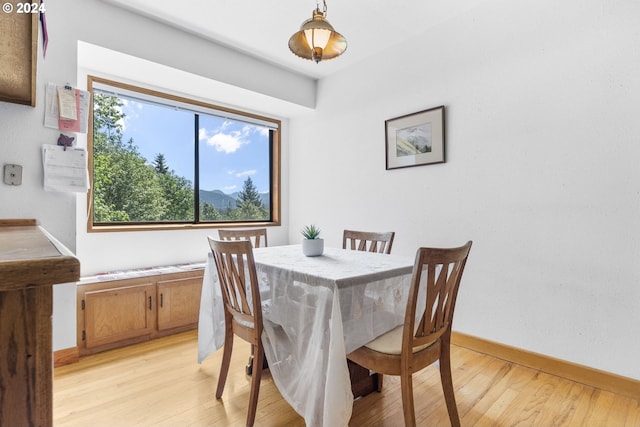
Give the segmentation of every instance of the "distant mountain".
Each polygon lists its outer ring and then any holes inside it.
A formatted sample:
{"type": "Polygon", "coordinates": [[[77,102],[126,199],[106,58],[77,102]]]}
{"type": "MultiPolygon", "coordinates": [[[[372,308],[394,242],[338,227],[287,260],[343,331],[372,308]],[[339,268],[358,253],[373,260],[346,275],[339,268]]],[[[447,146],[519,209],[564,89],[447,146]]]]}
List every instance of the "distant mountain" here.
{"type": "MultiPolygon", "coordinates": [[[[233,209],[237,208],[239,192],[228,194],[225,193],[220,190],[200,190],[199,193],[200,201],[210,204],[220,211],[228,208],[233,209]]],[[[268,207],[270,202],[270,193],[260,193],[262,204],[268,207]]]]}
{"type": "Polygon", "coordinates": [[[208,191],[206,190],[199,190],[199,197],[201,202],[205,202],[209,204],[214,206],[218,210],[226,209],[228,207],[232,209],[235,209],[237,205],[237,198],[227,194],[219,190],[208,191]]]}
{"type": "MultiPolygon", "coordinates": [[[[268,207],[270,203],[270,193],[259,193],[260,195],[261,201],[263,205],[268,207]]],[[[236,200],[238,200],[240,192],[235,192],[228,195],[232,197],[236,200]]]]}

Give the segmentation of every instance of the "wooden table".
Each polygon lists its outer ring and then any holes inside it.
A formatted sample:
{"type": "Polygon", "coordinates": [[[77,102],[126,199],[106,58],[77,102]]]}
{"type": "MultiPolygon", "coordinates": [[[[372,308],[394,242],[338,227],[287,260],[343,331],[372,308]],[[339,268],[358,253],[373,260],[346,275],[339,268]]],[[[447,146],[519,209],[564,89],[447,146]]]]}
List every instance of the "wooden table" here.
{"type": "Polygon", "coordinates": [[[0,386],[0,427],[41,426],[52,426],[52,420],[52,285],[77,281],[80,276],[80,263],[67,249],[31,219],[0,220],[0,386]]]}
{"type": "MultiPolygon", "coordinates": [[[[379,387],[377,377],[370,377],[368,371],[348,366],[346,354],[403,323],[414,260],[409,257],[331,248],[325,248],[323,256],[307,257],[303,255],[300,245],[261,247],[253,250],[263,309],[264,330],[262,338],[271,375],[282,396],[303,417],[308,427],[331,427],[348,426],[354,398],[379,387]]],[[[225,327],[221,293],[212,259],[208,257],[202,289],[198,335],[200,362],[223,344],[225,327]]]]}

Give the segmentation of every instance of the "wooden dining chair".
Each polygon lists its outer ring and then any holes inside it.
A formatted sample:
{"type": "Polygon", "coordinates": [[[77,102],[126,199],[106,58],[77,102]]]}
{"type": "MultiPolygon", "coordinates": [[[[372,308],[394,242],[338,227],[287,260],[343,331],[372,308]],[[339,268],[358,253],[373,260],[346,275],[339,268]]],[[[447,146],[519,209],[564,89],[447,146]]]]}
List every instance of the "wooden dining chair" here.
{"type": "MultiPolygon", "coordinates": [[[[242,240],[249,240],[254,248],[264,247],[268,246],[267,239],[267,232],[266,228],[261,228],[257,229],[219,229],[218,233],[220,240],[229,240],[233,241],[242,240]]],[[[253,364],[254,360],[254,354],[255,350],[253,346],[251,348],[251,354],[245,368],[246,375],[252,375],[253,364]]],[[[262,368],[267,368],[268,366],[266,359],[265,360],[262,368]]]]}
{"type": "Polygon", "coordinates": [[[216,240],[208,237],[215,264],[222,293],[225,319],[225,335],[223,355],[216,393],[216,399],[221,398],[229,369],[234,338],[235,335],[251,344],[254,349],[254,358],[255,362],[252,374],[249,405],[246,426],[250,427],[254,424],[264,357],[264,350],[261,339],[263,328],[261,301],[251,242],[247,240],[227,241],[216,240]]]}
{"type": "Polygon", "coordinates": [[[455,399],[451,370],[450,353],[450,337],[456,299],[461,279],[472,243],[470,240],[463,246],[456,248],[439,249],[433,248],[419,248],[416,255],[408,297],[404,324],[359,348],[347,355],[348,359],[373,371],[384,374],[400,376],[405,426],[416,426],[412,378],[412,374],[421,370],[439,360],[441,381],[450,420],[452,427],[460,427],[460,422],[455,399]],[[417,307],[425,303],[425,309],[416,315],[417,307]],[[427,297],[419,304],[418,299],[419,294],[427,297]],[[426,292],[420,293],[420,287],[426,287],[426,292]]]}
{"type": "Polygon", "coordinates": [[[267,241],[267,232],[266,228],[260,228],[258,229],[245,229],[241,230],[231,229],[219,229],[218,232],[219,238],[222,240],[250,240],[254,248],[264,247],[268,246],[267,241]]]}
{"type": "Polygon", "coordinates": [[[349,249],[363,251],[375,252],[389,254],[393,243],[395,232],[372,232],[364,231],[344,230],[343,235],[343,249],[349,249]]]}

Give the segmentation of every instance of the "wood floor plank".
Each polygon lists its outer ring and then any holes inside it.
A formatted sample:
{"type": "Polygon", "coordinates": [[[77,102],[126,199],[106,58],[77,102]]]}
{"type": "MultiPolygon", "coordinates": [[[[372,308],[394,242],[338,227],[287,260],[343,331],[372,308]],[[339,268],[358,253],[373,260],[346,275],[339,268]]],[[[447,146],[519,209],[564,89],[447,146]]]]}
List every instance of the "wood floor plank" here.
{"type": "Polygon", "coordinates": [[[518,397],[519,393],[514,390],[507,388],[496,399],[491,401],[491,404],[477,421],[472,425],[475,427],[493,427],[497,425],[498,421],[518,397]]]}
{"type": "Polygon", "coordinates": [[[640,426],[640,401],[631,400],[631,403],[629,404],[626,422],[625,423],[625,427],[636,427],[640,426]]]}
{"type": "MultiPolygon", "coordinates": [[[[54,369],[54,426],[59,427],[103,427],[245,426],[250,382],[244,369],[250,350],[248,345],[239,339],[235,341],[230,370],[222,398],[217,401],[215,394],[222,352],[218,351],[201,364],[197,364],[197,331],[190,331],[82,358],[79,362],[54,369]]],[[[640,401],[600,390],[452,345],[453,383],[463,426],[492,427],[522,426],[613,427],[640,427],[640,401]]],[[[385,375],[383,392],[371,394],[355,401],[350,427],[394,427],[404,425],[399,378],[385,375]]],[[[444,401],[438,368],[432,365],[413,377],[417,425],[450,426],[444,401]]],[[[305,426],[304,421],[281,396],[267,370],[262,379],[255,426],[259,427],[282,426],[305,426]]]]}
{"type": "Polygon", "coordinates": [[[546,416],[549,420],[549,425],[552,425],[560,427],[564,426],[569,427],[572,425],[570,421],[575,413],[579,400],[584,396],[589,396],[585,391],[585,385],[569,382],[562,382],[569,386],[564,395],[558,395],[552,403],[556,405],[555,409],[551,411],[547,411],[546,416]]]}
{"type": "Polygon", "coordinates": [[[614,424],[621,426],[625,426],[629,412],[632,407],[634,402],[631,399],[618,397],[612,394],[614,401],[609,412],[607,419],[607,423],[614,424]]]}
{"type": "Polygon", "coordinates": [[[556,426],[561,424],[565,419],[565,414],[572,411],[571,410],[579,396],[579,391],[575,389],[574,383],[557,378],[559,379],[544,405],[543,408],[536,421],[538,425],[543,425],[556,426]]]}

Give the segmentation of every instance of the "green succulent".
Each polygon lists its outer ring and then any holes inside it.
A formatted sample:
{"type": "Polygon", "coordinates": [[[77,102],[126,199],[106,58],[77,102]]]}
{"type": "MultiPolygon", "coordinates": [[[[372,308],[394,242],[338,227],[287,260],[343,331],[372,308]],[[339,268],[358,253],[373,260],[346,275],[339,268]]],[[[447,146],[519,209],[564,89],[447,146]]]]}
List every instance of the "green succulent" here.
{"type": "Polygon", "coordinates": [[[301,231],[302,234],[305,239],[311,239],[309,240],[317,239],[319,238],[320,232],[321,231],[318,227],[313,224],[304,227],[301,231]]]}

